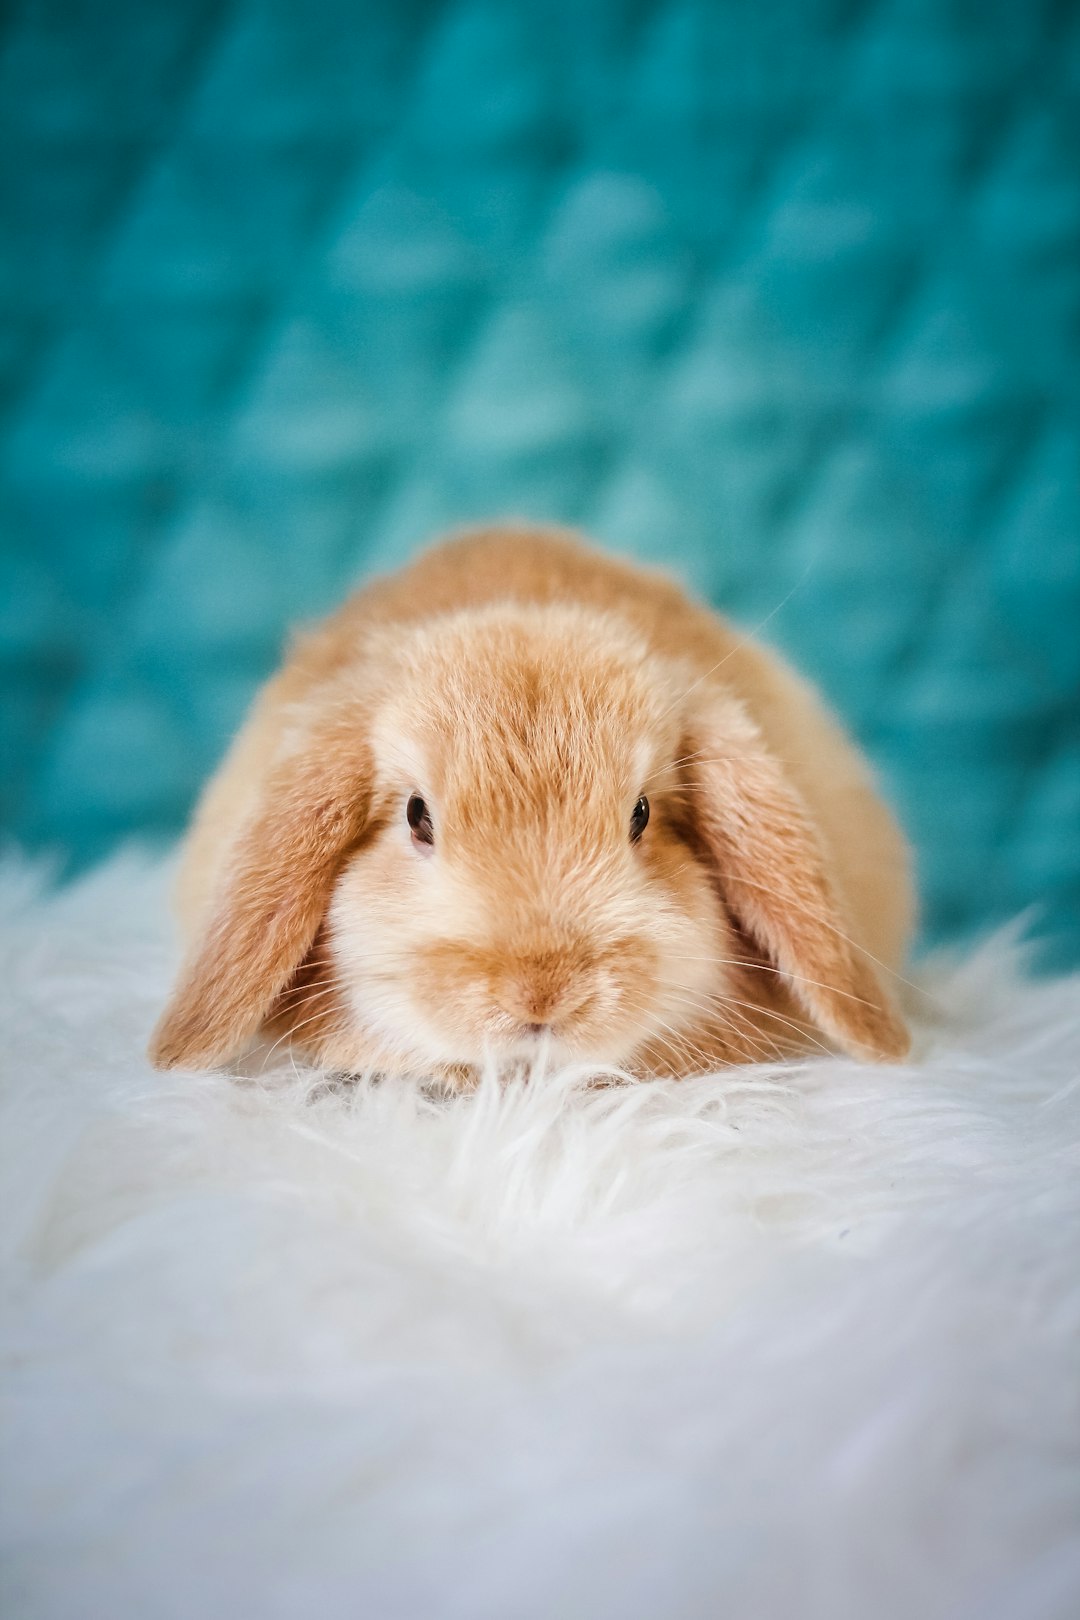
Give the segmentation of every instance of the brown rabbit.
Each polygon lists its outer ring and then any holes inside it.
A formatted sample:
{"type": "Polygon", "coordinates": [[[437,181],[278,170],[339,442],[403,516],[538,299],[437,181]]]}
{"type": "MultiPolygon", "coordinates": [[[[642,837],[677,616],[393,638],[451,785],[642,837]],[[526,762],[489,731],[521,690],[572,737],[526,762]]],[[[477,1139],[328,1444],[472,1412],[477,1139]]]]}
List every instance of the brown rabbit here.
{"type": "Polygon", "coordinates": [[[179,903],[190,954],[150,1049],[157,1066],[203,1068],[228,1063],[260,1036],[289,1041],[334,1070],[425,1074],[456,1084],[490,1060],[572,1059],[655,1077],[830,1045],[865,1058],[902,1058],[909,1038],[884,980],[902,965],[913,915],[906,846],[857,752],[808,687],[771,652],[745,638],[662,576],[603,555],[564,531],[496,528],[457,536],[361,591],[297,645],[265,690],[198,808],[181,875],[179,903]]]}

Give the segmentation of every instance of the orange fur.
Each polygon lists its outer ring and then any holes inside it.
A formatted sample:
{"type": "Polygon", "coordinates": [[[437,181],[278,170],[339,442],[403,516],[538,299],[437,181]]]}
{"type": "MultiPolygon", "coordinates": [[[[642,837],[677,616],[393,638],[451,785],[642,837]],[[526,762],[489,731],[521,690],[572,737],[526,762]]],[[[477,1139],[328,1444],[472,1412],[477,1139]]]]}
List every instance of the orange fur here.
{"type": "Polygon", "coordinates": [[[775,655],[740,635],[661,576],[608,557],[559,531],[492,529],[453,538],[363,590],[296,646],[281,673],[268,685],[197,811],[182,873],[179,902],[191,954],[151,1047],[158,1065],[204,1067],[236,1057],[258,1033],[293,1042],[335,1069],[433,1073],[457,1084],[487,1058],[528,1058],[541,1042],[553,1057],[623,1065],[640,1074],[679,1074],[721,1062],[804,1050],[822,1037],[861,1056],[901,1057],[908,1035],[880,976],[902,965],[913,907],[904,844],[854,748],[807,688],[775,655]],[[431,807],[434,845],[416,845],[404,813],[413,792],[431,807]],[[640,842],[629,837],[631,811],[643,792],[652,812],[640,842]]]}

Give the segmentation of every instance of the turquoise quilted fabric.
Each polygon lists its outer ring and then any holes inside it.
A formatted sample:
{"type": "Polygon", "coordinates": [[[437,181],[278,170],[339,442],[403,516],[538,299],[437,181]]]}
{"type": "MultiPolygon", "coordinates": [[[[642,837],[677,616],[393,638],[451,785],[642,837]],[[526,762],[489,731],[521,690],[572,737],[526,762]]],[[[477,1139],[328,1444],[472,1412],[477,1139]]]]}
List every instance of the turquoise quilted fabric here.
{"type": "Polygon", "coordinates": [[[291,624],[450,523],[508,513],[576,523],[636,555],[669,563],[700,591],[768,634],[821,683],[873,755],[919,849],[927,938],[964,933],[1037,902],[1062,958],[1080,953],[1080,7],[1065,0],[659,0],[446,0],[27,1],[0,12],[0,654],[4,663],[2,823],[14,838],[85,863],[131,835],[172,836],[291,624]]]}

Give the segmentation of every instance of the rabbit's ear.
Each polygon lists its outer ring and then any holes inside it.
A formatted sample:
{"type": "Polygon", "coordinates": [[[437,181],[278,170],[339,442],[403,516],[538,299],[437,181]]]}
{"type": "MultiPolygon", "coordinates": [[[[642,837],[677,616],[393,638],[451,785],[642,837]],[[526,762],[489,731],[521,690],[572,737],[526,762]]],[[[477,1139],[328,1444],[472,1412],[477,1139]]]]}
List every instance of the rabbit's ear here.
{"type": "Polygon", "coordinates": [[[700,722],[683,750],[692,779],[687,805],[697,844],[703,849],[727,906],[745,932],[778,969],[799,1004],[826,1036],[851,1055],[877,1060],[900,1059],[909,1051],[909,1034],[867,954],[848,936],[849,924],[828,873],[825,853],[804,801],[743,710],[724,704],[721,712],[700,722]]]}
{"type": "Polygon", "coordinates": [[[368,815],[371,776],[366,745],[354,726],[337,723],[313,730],[289,756],[270,769],[256,809],[226,859],[222,884],[152,1039],[149,1055],[156,1068],[211,1068],[238,1055],[254,1035],[308,951],[326,911],[343,856],[361,837],[368,815]]]}

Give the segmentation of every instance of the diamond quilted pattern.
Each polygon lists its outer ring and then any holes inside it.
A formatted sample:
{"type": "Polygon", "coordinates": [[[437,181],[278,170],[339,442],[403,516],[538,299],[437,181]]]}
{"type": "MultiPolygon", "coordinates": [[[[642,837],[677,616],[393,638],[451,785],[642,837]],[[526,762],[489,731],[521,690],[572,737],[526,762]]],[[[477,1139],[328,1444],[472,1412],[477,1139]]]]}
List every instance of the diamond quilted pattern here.
{"type": "Polygon", "coordinates": [[[814,673],[874,755],[919,847],[929,938],[964,932],[1036,903],[1063,959],[1080,953],[1080,8],[1069,0],[992,0],[974,9],[921,0],[784,0],[756,10],[725,1],[411,0],[175,0],[167,6],[24,0],[0,21],[0,634],[4,686],[0,818],[10,834],[86,862],[129,835],[171,836],[294,619],[319,613],[364,572],[394,563],[441,526],[506,512],[581,524],[639,556],[665,562],[814,673]]]}

